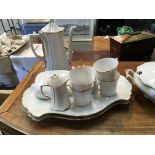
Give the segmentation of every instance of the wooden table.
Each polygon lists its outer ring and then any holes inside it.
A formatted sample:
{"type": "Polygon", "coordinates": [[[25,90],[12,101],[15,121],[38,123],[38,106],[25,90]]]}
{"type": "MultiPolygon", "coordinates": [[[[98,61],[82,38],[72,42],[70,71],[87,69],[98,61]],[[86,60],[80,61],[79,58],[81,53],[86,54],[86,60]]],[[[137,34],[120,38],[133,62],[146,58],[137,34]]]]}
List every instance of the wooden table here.
{"type": "MultiPolygon", "coordinates": [[[[0,130],[6,133],[13,134],[52,134],[56,135],[67,134],[73,135],[90,134],[155,134],[155,105],[143,97],[143,95],[134,85],[132,95],[130,100],[129,105],[118,105],[112,108],[106,112],[102,115],[94,119],[85,121],[70,121],[58,119],[51,118],[40,122],[36,122],[29,118],[22,108],[22,101],[21,103],[23,92],[33,83],[36,76],[39,72],[43,71],[43,63],[39,61],[32,69],[28,74],[26,78],[20,83],[14,91],[9,97],[2,105],[0,108],[0,130]]],[[[99,50],[82,53],[77,52],[73,54],[73,60],[72,65],[77,66],[86,64],[91,65],[100,58],[104,57],[104,53],[101,48],[101,50],[99,50]]],[[[118,68],[119,72],[123,75],[125,74],[124,69],[129,68],[136,69],[136,67],[145,62],[120,62],[118,68]]]]}

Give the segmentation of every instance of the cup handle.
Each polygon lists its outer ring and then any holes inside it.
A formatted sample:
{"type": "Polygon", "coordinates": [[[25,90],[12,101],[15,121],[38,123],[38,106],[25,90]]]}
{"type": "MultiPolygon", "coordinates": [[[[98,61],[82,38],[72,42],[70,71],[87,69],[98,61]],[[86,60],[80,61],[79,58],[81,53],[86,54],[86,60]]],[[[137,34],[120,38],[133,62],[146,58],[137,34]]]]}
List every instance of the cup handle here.
{"type": "MultiPolygon", "coordinates": [[[[68,84],[66,83],[66,87],[69,87],[69,90],[67,89],[69,96],[72,96],[72,90],[70,84],[68,84]],[[69,91],[70,90],[70,91],[69,91]]],[[[70,82],[70,80],[67,80],[67,82],[70,82]]]]}
{"type": "Polygon", "coordinates": [[[44,87],[50,87],[50,85],[42,85],[40,88],[42,95],[46,97],[50,100],[51,100],[51,97],[46,95],[43,90],[44,87]]]}
{"type": "Polygon", "coordinates": [[[128,78],[133,82],[131,83],[135,84],[134,76],[135,72],[131,69],[127,69],[125,70],[126,76],[126,78],[128,78]]]}
{"type": "Polygon", "coordinates": [[[102,90],[99,88],[100,82],[97,81],[96,83],[97,87],[97,90],[100,91],[102,90]]]}
{"type": "Polygon", "coordinates": [[[99,90],[98,87],[99,83],[98,85],[98,81],[96,77],[95,78],[93,82],[94,86],[93,84],[93,90],[92,88],[93,92],[92,90],[93,93],[99,90]]]}

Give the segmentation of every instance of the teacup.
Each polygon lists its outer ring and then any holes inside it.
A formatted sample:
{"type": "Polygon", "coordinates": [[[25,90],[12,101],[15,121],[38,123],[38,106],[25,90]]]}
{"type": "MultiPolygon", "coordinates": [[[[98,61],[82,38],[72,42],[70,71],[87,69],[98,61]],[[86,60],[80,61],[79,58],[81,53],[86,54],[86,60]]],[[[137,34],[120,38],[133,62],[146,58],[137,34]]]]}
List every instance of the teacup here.
{"type": "Polygon", "coordinates": [[[97,75],[98,80],[103,81],[109,81],[107,80],[111,81],[114,80],[116,75],[118,63],[118,60],[113,58],[104,58],[102,59],[101,59],[95,62],[95,64],[93,66],[94,71],[96,72],[96,77],[97,75]]]}
{"type": "Polygon", "coordinates": [[[81,67],[77,67],[71,70],[69,74],[69,77],[71,88],[77,91],[84,91],[92,88],[93,87],[93,83],[95,79],[95,74],[92,68],[93,67],[87,66],[79,66],[81,67]]]}
{"type": "Polygon", "coordinates": [[[117,92],[117,86],[118,80],[120,76],[121,75],[117,72],[116,76],[115,74],[115,79],[111,80],[112,81],[106,80],[108,81],[99,81],[100,89],[99,89],[102,95],[105,96],[109,97],[115,95],[117,92]]]}
{"type": "Polygon", "coordinates": [[[93,88],[95,78],[95,74],[92,68],[88,66],[80,66],[82,67],[77,67],[71,70],[69,74],[70,88],[71,86],[72,93],[74,100],[75,104],[79,106],[85,106],[91,103],[91,95],[93,88]]]}
{"type": "Polygon", "coordinates": [[[85,106],[91,103],[92,97],[91,92],[92,94],[92,89],[91,89],[84,91],[76,91],[72,89],[72,94],[74,99],[74,103],[78,106],[85,106]]]}

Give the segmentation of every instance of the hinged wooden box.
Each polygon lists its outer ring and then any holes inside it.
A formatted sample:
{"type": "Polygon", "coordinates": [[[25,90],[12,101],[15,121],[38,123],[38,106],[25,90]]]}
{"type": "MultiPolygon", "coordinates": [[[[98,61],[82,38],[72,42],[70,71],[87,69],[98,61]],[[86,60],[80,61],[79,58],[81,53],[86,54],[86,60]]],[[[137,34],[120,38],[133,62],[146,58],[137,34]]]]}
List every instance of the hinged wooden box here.
{"type": "Polygon", "coordinates": [[[144,31],[140,32],[132,34],[128,34],[117,36],[111,37],[110,40],[110,56],[116,58],[117,58],[120,60],[142,60],[148,58],[152,55],[155,45],[155,35],[152,34],[144,31]]]}

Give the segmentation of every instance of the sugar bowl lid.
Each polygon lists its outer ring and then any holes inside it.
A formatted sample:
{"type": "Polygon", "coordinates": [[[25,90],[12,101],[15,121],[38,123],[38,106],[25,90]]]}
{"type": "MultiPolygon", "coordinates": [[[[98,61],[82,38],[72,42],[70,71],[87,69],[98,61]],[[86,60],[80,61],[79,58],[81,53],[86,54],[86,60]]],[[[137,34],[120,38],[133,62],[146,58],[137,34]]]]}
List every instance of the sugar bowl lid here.
{"type": "Polygon", "coordinates": [[[68,76],[64,74],[58,75],[60,74],[55,74],[50,77],[50,82],[49,80],[48,84],[53,87],[57,87],[61,86],[67,82],[68,78],[68,76]]]}

